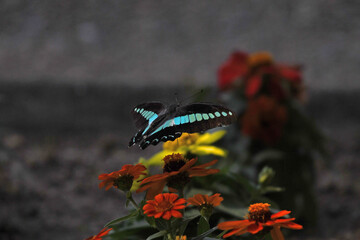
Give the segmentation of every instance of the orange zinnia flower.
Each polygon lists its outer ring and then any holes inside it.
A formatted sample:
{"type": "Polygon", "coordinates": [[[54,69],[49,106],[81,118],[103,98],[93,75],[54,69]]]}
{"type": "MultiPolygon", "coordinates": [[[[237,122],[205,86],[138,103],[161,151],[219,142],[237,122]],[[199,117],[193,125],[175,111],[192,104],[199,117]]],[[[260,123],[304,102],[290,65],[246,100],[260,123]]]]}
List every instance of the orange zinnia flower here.
{"type": "Polygon", "coordinates": [[[102,237],[106,236],[112,229],[113,228],[106,229],[108,228],[103,228],[98,234],[85,239],[86,240],[102,240],[102,237]]]}
{"type": "Polygon", "coordinates": [[[216,160],[197,166],[192,166],[196,163],[197,159],[193,159],[189,160],[185,159],[181,154],[174,154],[168,155],[163,158],[165,163],[163,167],[163,173],[154,175],[150,177],[144,179],[141,183],[141,187],[136,191],[139,192],[147,191],[146,199],[153,199],[155,195],[161,193],[166,184],[172,191],[174,190],[183,188],[190,180],[191,177],[200,176],[206,176],[212,174],[218,173],[220,171],[217,169],[205,169],[205,168],[213,165],[218,161],[216,160]]]}
{"type": "Polygon", "coordinates": [[[217,193],[211,196],[199,194],[194,195],[192,198],[189,198],[187,199],[188,205],[192,205],[200,207],[204,206],[208,206],[215,207],[219,205],[223,200],[219,193],[217,193]]]}
{"type": "Polygon", "coordinates": [[[113,186],[120,189],[124,191],[129,191],[132,185],[134,180],[138,179],[141,175],[145,175],[147,174],[143,171],[146,171],[146,167],[141,164],[136,164],[135,166],[130,164],[122,166],[122,169],[108,174],[103,174],[99,175],[98,179],[103,181],[99,183],[99,188],[105,187],[106,190],[110,189],[113,186]]]}
{"type": "Polygon", "coordinates": [[[188,205],[193,205],[198,207],[201,214],[201,215],[207,219],[211,216],[212,212],[214,207],[218,206],[223,200],[219,193],[217,193],[211,196],[199,194],[194,195],[192,198],[187,199],[188,205]]]}
{"type": "Polygon", "coordinates": [[[186,200],[183,198],[178,199],[178,195],[173,193],[165,193],[163,194],[159,194],[155,196],[154,200],[148,200],[146,205],[144,205],[143,209],[145,214],[150,217],[154,216],[155,218],[159,218],[161,217],[166,220],[169,220],[171,217],[180,218],[182,217],[182,213],[176,210],[184,209],[186,200]]]}
{"type": "Polygon", "coordinates": [[[232,221],[225,222],[218,224],[218,228],[222,230],[232,230],[223,236],[225,238],[234,235],[238,236],[247,232],[255,234],[261,231],[266,227],[272,228],[270,232],[273,240],[285,240],[280,230],[280,226],[281,227],[297,230],[304,228],[300,225],[292,222],[296,218],[292,218],[284,219],[285,218],[279,219],[279,218],[291,213],[291,211],[282,210],[275,214],[271,214],[269,208],[270,204],[264,203],[258,203],[250,205],[249,209],[249,213],[246,220],[232,221]]]}

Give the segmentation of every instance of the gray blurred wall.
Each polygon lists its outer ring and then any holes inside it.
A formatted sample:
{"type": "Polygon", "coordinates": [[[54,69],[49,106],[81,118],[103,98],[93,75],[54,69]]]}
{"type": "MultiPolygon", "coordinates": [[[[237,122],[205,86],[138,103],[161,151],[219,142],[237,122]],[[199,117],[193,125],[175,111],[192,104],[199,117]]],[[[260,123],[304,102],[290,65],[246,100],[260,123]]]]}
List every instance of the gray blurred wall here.
{"type": "Polygon", "coordinates": [[[187,83],[214,85],[216,81],[216,69],[235,48],[248,51],[269,50],[278,61],[304,64],[306,81],[310,89],[321,90],[341,90],[360,89],[360,2],[356,0],[341,1],[337,0],[305,0],[297,1],[283,0],[271,1],[267,0],[237,1],[223,0],[161,1],[81,0],[30,0],[1,0],[0,5],[0,81],[10,81],[31,82],[39,80],[54,82],[121,84],[140,86],[147,84],[169,84],[173,85],[187,83]]]}

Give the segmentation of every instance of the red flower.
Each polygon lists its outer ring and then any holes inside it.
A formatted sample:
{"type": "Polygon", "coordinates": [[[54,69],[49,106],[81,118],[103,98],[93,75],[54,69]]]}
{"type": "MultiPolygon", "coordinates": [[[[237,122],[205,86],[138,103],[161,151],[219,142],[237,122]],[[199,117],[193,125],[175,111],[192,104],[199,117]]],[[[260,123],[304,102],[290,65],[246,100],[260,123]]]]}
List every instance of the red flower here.
{"type": "Polygon", "coordinates": [[[106,229],[108,228],[103,228],[98,234],[85,239],[86,240],[102,240],[102,237],[106,236],[112,229],[113,228],[106,229]]]}
{"type": "Polygon", "coordinates": [[[247,232],[255,234],[261,231],[266,227],[270,227],[271,231],[270,232],[273,240],[285,240],[280,230],[281,227],[289,228],[290,229],[299,230],[303,228],[301,225],[291,222],[296,219],[294,218],[283,219],[285,218],[278,219],[284,216],[289,214],[292,212],[284,210],[274,214],[271,214],[269,208],[270,205],[266,203],[258,203],[250,205],[249,210],[249,214],[246,220],[232,221],[225,222],[218,224],[218,228],[222,230],[231,230],[222,237],[226,238],[233,235],[239,236],[247,232]]]}
{"type": "Polygon", "coordinates": [[[160,218],[161,217],[166,220],[169,220],[171,217],[180,218],[182,217],[182,213],[177,210],[184,209],[185,207],[184,203],[185,205],[186,200],[183,198],[178,199],[178,195],[173,193],[166,193],[162,194],[159,194],[155,196],[154,200],[148,200],[146,205],[144,205],[143,209],[145,214],[150,217],[160,218]]]}
{"type": "Polygon", "coordinates": [[[231,56],[218,70],[218,83],[220,90],[225,90],[235,86],[237,78],[243,80],[238,83],[238,87],[243,86],[246,98],[252,98],[260,94],[268,95],[280,100],[293,96],[301,100],[304,98],[304,88],[302,82],[301,70],[299,66],[291,66],[275,63],[270,53],[266,52],[257,52],[249,55],[243,52],[234,52],[231,56]],[[284,83],[289,86],[288,88],[284,86],[284,83]]]}
{"type": "Polygon", "coordinates": [[[255,97],[260,94],[271,96],[278,100],[282,100],[286,98],[286,94],[285,90],[281,84],[282,79],[281,79],[277,68],[273,65],[268,66],[262,65],[264,66],[258,67],[257,71],[245,79],[245,93],[246,97],[250,99],[255,97]]]}
{"type": "Polygon", "coordinates": [[[141,186],[136,192],[142,192],[147,190],[146,199],[153,199],[155,195],[161,193],[166,184],[173,191],[182,188],[189,182],[191,177],[200,176],[205,176],[219,172],[219,169],[204,169],[207,167],[214,165],[218,160],[214,160],[208,163],[196,166],[192,166],[196,163],[197,159],[193,159],[189,160],[185,159],[181,154],[174,154],[168,155],[163,158],[165,163],[163,167],[163,171],[164,173],[151,176],[142,180],[141,186]]]}
{"type": "Polygon", "coordinates": [[[248,54],[243,52],[237,51],[233,53],[232,54],[228,60],[219,68],[218,73],[218,85],[221,90],[224,90],[230,88],[233,84],[235,80],[240,78],[244,76],[248,70],[248,66],[247,62],[248,54]]]}
{"type": "Polygon", "coordinates": [[[108,174],[103,174],[99,175],[98,179],[103,181],[99,183],[99,188],[105,187],[106,190],[110,189],[113,186],[120,189],[125,191],[129,191],[132,185],[133,181],[137,179],[142,175],[146,175],[145,170],[146,172],[146,167],[141,164],[136,164],[135,166],[130,164],[128,165],[124,165],[121,170],[116,171],[108,174]]]}
{"type": "Polygon", "coordinates": [[[285,124],[287,120],[287,112],[285,107],[278,103],[275,99],[265,96],[261,96],[257,98],[249,101],[248,106],[244,114],[241,119],[241,124],[242,132],[246,135],[254,139],[259,140],[263,142],[268,144],[272,144],[279,140],[282,135],[283,129],[285,124]]]}

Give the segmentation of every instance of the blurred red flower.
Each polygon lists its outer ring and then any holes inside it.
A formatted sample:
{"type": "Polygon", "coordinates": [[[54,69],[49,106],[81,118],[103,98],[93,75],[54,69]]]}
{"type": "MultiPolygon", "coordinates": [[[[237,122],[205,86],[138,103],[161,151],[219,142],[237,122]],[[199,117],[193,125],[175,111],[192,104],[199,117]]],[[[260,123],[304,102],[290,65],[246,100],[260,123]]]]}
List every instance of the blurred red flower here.
{"type": "Polygon", "coordinates": [[[244,114],[241,119],[242,132],[246,135],[250,137],[261,141],[267,144],[272,144],[279,140],[282,135],[283,129],[285,124],[287,120],[287,112],[285,107],[277,102],[276,100],[267,96],[260,96],[260,97],[250,100],[244,114]]]}
{"type": "Polygon", "coordinates": [[[240,78],[244,76],[247,72],[248,70],[248,66],[247,62],[248,54],[244,52],[237,51],[233,53],[232,54],[228,60],[222,65],[220,67],[217,74],[218,74],[218,85],[221,90],[225,90],[226,89],[231,88],[235,80],[240,78]]]}
{"type": "Polygon", "coordinates": [[[252,98],[260,94],[264,94],[272,96],[279,100],[282,100],[286,97],[293,96],[302,100],[304,99],[304,90],[301,72],[301,68],[298,66],[291,66],[283,64],[276,64],[269,52],[257,52],[252,54],[236,51],[230,57],[218,70],[218,85],[220,90],[226,90],[243,86],[246,98],[252,98]]]}

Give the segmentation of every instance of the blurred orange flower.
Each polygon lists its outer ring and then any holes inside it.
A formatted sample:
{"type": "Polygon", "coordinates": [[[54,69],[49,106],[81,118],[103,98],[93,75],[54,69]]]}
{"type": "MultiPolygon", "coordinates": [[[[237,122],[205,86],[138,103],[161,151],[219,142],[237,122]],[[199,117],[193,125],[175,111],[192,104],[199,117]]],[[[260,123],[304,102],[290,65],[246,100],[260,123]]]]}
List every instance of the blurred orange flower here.
{"type": "Polygon", "coordinates": [[[191,177],[200,176],[206,176],[212,174],[218,173],[220,171],[217,169],[207,169],[205,168],[215,164],[218,160],[214,160],[208,163],[196,166],[192,166],[196,163],[197,159],[188,160],[180,154],[173,153],[173,154],[165,156],[163,160],[165,163],[163,167],[163,173],[154,175],[149,177],[142,180],[141,186],[136,192],[142,192],[147,190],[146,199],[153,199],[155,195],[161,193],[166,184],[171,190],[181,189],[189,182],[191,177]]]}
{"type": "Polygon", "coordinates": [[[126,191],[130,190],[131,187],[134,180],[138,179],[141,175],[146,175],[145,170],[146,172],[146,167],[141,164],[136,164],[135,166],[130,164],[122,166],[122,169],[108,174],[102,174],[98,176],[98,179],[103,181],[99,183],[99,188],[101,188],[105,187],[106,190],[110,189],[113,186],[122,190],[126,191]]]}
{"type": "Polygon", "coordinates": [[[85,239],[86,240],[102,240],[102,237],[106,236],[112,229],[113,228],[103,228],[98,234],[85,239]]]}
{"type": "Polygon", "coordinates": [[[225,222],[218,224],[218,228],[222,230],[229,230],[231,231],[223,236],[225,238],[235,235],[237,236],[248,232],[252,234],[255,234],[261,231],[266,227],[270,227],[271,231],[270,232],[273,240],[285,240],[280,229],[282,227],[288,228],[290,229],[299,230],[303,228],[302,226],[293,222],[296,218],[290,218],[286,219],[284,218],[278,219],[291,213],[290,211],[283,210],[272,215],[269,209],[270,204],[264,203],[257,203],[250,205],[249,209],[249,213],[246,220],[232,221],[225,222]]]}
{"type": "Polygon", "coordinates": [[[199,194],[194,195],[192,198],[189,198],[187,199],[188,205],[192,205],[200,207],[203,206],[208,206],[215,207],[219,205],[223,200],[219,193],[217,193],[211,196],[199,194]]]}
{"type": "Polygon", "coordinates": [[[285,124],[287,120],[287,112],[285,107],[277,102],[275,99],[265,96],[258,97],[249,101],[248,106],[244,114],[241,119],[241,125],[242,131],[245,135],[249,136],[254,139],[260,140],[267,144],[272,144],[279,140],[282,135],[283,129],[285,124]]]}
{"type": "Polygon", "coordinates": [[[183,198],[178,199],[178,195],[173,193],[165,193],[163,194],[159,194],[155,196],[154,200],[149,200],[148,199],[147,204],[144,205],[143,209],[145,214],[150,217],[160,218],[161,217],[166,220],[169,220],[171,217],[180,218],[183,216],[181,212],[177,211],[185,208],[185,204],[186,200],[183,198]]]}

